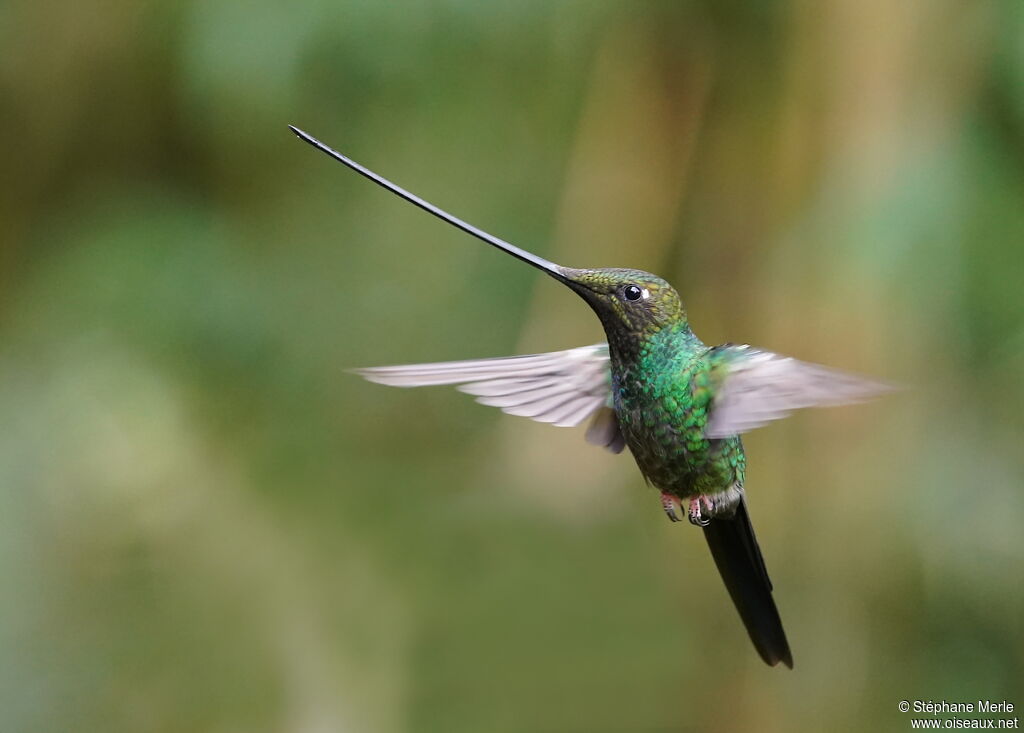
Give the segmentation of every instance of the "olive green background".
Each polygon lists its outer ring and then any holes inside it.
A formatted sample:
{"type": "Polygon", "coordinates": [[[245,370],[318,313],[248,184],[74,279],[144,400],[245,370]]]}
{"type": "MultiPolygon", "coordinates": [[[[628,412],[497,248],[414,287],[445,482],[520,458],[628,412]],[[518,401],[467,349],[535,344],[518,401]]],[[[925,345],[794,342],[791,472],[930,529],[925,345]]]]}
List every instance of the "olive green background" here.
{"type": "Polygon", "coordinates": [[[79,4],[12,0],[0,6],[0,710],[0,731],[151,732],[829,731],[910,730],[899,700],[1024,701],[1024,3],[953,1],[426,2],[90,0],[79,4]],[[801,414],[747,436],[749,501],[795,656],[796,670],[768,669],[757,659],[694,529],[668,523],[628,455],[612,456],[583,443],[582,429],[559,429],[503,415],[447,388],[399,391],[361,382],[347,367],[558,350],[603,339],[597,321],[579,299],[546,277],[415,210],[295,140],[291,122],[471,222],[566,266],[637,266],[664,275],[681,291],[696,331],[707,343],[744,342],[895,381],[907,389],[869,405],[801,414]]]}

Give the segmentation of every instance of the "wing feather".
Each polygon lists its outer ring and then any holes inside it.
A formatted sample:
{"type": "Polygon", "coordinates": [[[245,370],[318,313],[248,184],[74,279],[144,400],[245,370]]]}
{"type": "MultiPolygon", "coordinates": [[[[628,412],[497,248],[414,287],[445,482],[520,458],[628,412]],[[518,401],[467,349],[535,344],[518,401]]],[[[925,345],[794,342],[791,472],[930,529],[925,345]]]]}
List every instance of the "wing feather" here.
{"type": "Polygon", "coordinates": [[[472,395],[482,404],[498,407],[507,413],[561,426],[574,426],[598,412],[600,440],[590,440],[618,454],[625,446],[613,411],[606,407],[610,402],[610,370],[607,344],[597,344],[558,352],[488,359],[368,368],[353,370],[369,381],[395,387],[409,387],[454,384],[461,391],[472,395]]]}
{"type": "Polygon", "coordinates": [[[553,424],[559,427],[569,427],[577,425],[589,416],[593,414],[605,404],[606,400],[600,397],[589,397],[585,398],[579,398],[574,402],[572,411],[567,409],[558,419],[553,421],[553,424]]]}
{"type": "Polygon", "coordinates": [[[862,402],[894,389],[891,385],[834,369],[746,346],[724,346],[711,350],[721,360],[724,376],[715,396],[705,434],[711,438],[722,438],[745,432],[789,415],[793,410],[814,406],[832,406],[862,402]]]}

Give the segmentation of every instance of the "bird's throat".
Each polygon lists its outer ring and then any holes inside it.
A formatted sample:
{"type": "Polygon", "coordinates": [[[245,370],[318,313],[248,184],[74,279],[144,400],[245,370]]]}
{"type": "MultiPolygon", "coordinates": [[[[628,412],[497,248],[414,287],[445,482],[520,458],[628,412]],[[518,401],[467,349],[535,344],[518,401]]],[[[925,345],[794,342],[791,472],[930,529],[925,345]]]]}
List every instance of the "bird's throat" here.
{"type": "Polygon", "coordinates": [[[649,325],[643,332],[634,332],[615,326],[610,327],[605,323],[605,331],[608,340],[613,373],[639,372],[644,378],[672,367],[677,364],[683,365],[707,349],[684,321],[659,326],[649,325]]]}

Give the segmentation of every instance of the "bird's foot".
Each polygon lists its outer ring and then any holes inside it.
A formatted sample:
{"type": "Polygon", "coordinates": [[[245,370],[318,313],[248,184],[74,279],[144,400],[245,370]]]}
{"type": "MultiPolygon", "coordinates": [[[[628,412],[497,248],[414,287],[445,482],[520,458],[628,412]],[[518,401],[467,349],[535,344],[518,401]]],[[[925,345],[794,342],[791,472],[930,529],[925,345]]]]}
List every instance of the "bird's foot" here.
{"type": "Polygon", "coordinates": [[[701,495],[692,499],[689,504],[688,519],[694,526],[706,527],[710,522],[715,510],[715,502],[709,495],[701,495]]]}
{"type": "Polygon", "coordinates": [[[671,522],[677,522],[681,520],[676,512],[676,508],[681,507],[679,498],[666,492],[661,492],[661,499],[662,507],[671,522]]]}

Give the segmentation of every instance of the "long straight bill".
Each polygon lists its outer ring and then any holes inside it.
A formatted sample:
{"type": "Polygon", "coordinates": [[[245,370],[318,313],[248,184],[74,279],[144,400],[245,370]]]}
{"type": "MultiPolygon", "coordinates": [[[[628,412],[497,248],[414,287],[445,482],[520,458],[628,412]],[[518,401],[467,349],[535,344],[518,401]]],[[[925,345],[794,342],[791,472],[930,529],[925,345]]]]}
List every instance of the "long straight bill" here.
{"type": "Polygon", "coordinates": [[[485,242],[519,259],[547,272],[561,281],[565,281],[566,277],[564,268],[488,233],[437,207],[368,169],[296,127],[289,125],[289,129],[301,139],[321,151],[377,184],[440,219],[485,242]]]}

